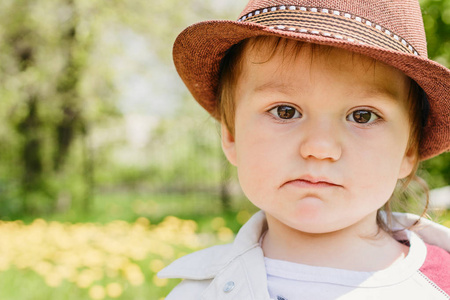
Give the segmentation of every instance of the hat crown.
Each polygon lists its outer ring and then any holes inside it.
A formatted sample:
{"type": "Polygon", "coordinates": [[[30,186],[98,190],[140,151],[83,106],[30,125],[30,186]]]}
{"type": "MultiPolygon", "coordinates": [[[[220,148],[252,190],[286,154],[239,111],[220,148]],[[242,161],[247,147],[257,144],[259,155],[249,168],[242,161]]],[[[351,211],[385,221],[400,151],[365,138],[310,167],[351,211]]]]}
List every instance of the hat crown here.
{"type": "Polygon", "coordinates": [[[420,6],[418,0],[325,0],[250,0],[240,16],[239,19],[252,12],[274,7],[284,7],[288,8],[292,6],[297,7],[316,8],[320,12],[322,9],[333,10],[352,15],[354,17],[360,17],[382,27],[387,29],[396,35],[400,36],[413,46],[420,55],[427,57],[427,47],[425,34],[420,6]]]}

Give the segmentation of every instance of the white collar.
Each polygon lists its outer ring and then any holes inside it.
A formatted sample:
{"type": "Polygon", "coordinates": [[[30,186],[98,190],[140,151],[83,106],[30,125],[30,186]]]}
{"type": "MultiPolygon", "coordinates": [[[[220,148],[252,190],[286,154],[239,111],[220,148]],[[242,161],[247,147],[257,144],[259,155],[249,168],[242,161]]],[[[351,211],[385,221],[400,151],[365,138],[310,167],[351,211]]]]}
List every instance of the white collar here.
{"type": "Polygon", "coordinates": [[[158,277],[165,278],[178,278],[198,280],[212,279],[230,262],[250,250],[255,248],[259,248],[259,239],[262,233],[267,230],[267,224],[264,212],[259,211],[250,218],[239,231],[233,243],[225,245],[215,246],[201,250],[185,256],[175,261],[167,267],[162,270],[158,273],[158,277]]]}

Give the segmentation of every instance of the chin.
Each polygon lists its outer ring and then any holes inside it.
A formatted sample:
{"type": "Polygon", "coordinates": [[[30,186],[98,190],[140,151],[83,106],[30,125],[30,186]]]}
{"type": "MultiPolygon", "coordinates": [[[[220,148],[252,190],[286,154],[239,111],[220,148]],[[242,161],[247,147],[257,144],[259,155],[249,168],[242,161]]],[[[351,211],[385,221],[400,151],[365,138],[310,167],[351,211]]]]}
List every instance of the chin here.
{"type": "Polygon", "coordinates": [[[340,230],[343,229],[332,225],[328,226],[323,224],[317,223],[312,224],[308,223],[310,224],[299,224],[293,228],[300,232],[308,234],[325,234],[335,232],[340,230]]]}
{"type": "Polygon", "coordinates": [[[322,212],[322,213],[315,211],[314,213],[302,211],[304,212],[297,214],[294,218],[290,220],[286,220],[285,224],[290,227],[298,231],[311,234],[324,234],[339,231],[346,228],[351,226],[351,224],[344,223],[339,220],[336,220],[331,216],[322,212]]]}

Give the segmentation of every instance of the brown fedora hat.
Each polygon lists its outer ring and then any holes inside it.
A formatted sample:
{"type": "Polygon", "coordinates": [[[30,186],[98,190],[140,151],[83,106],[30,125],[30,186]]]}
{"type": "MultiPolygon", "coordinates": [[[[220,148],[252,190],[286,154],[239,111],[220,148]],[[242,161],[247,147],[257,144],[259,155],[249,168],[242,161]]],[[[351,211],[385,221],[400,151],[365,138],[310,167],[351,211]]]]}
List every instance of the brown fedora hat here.
{"type": "Polygon", "coordinates": [[[420,154],[422,160],[435,156],[450,149],[450,70],[427,58],[426,40],[420,7],[417,0],[250,0],[237,21],[215,20],[197,23],[185,29],[176,39],[173,50],[174,63],[180,76],[196,100],[210,113],[215,116],[220,64],[228,49],[232,46],[247,38],[264,35],[281,37],[313,43],[334,46],[365,55],[397,68],[416,81],[425,92],[429,103],[427,123],[424,128],[424,137],[420,146],[420,154]]]}

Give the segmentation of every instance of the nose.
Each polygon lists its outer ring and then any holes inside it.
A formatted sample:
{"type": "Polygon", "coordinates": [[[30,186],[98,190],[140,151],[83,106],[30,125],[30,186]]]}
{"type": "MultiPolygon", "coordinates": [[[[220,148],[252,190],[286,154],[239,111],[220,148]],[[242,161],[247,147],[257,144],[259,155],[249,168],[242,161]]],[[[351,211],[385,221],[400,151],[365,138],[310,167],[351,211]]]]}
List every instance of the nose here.
{"type": "Polygon", "coordinates": [[[335,161],[339,160],[342,154],[342,147],[338,127],[330,122],[322,121],[320,122],[312,122],[305,127],[302,128],[302,139],[300,149],[301,156],[306,159],[314,158],[320,160],[326,160],[335,161]]]}

